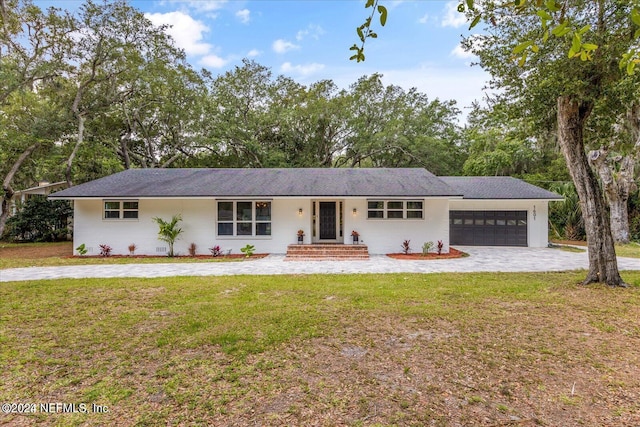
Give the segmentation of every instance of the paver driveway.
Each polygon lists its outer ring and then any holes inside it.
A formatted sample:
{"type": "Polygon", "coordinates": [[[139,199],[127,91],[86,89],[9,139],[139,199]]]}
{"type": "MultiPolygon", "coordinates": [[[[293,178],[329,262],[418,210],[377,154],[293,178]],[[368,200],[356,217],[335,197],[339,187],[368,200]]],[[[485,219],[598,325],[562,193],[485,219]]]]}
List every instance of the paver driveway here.
{"type": "MultiPolygon", "coordinates": [[[[190,263],[63,266],[59,267],[37,267],[0,270],[0,282],[66,278],[199,276],[283,274],[397,273],[474,272],[536,272],[584,269],[588,267],[588,260],[586,252],[578,253],[549,248],[459,247],[471,256],[457,259],[408,261],[391,259],[385,256],[372,256],[369,260],[359,261],[284,261],[284,255],[271,255],[265,258],[242,262],[190,263]]],[[[619,269],[624,270],[640,270],[640,259],[626,258],[619,258],[619,269]]]]}

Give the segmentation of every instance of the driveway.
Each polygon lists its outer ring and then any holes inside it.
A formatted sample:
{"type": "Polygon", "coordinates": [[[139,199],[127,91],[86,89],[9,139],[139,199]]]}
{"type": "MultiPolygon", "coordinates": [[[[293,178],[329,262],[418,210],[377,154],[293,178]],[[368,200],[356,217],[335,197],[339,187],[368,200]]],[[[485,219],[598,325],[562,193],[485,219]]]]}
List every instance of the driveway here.
{"type": "MultiPolygon", "coordinates": [[[[95,265],[21,268],[0,270],[0,282],[71,278],[146,277],[248,275],[313,274],[390,273],[482,272],[541,272],[586,269],[588,265],[587,252],[579,253],[547,248],[477,247],[456,247],[471,256],[457,259],[415,261],[397,260],[384,256],[371,256],[370,260],[356,261],[284,261],[284,255],[273,255],[260,259],[245,262],[193,263],[105,265],[95,265]]],[[[620,270],[640,270],[640,259],[628,258],[617,258],[620,270]]]]}

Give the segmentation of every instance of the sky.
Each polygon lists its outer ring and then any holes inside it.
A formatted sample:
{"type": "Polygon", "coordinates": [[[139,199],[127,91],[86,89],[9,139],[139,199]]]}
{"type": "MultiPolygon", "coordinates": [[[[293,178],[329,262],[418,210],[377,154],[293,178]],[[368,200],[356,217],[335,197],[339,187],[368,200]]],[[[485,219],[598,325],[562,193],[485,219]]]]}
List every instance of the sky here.
{"type": "MultiPolygon", "coordinates": [[[[381,27],[377,18],[374,22],[378,38],[368,40],[365,49],[366,61],[359,63],[348,60],[352,53],[348,48],[359,42],[355,28],[361,24],[372,10],[366,8],[364,0],[131,0],[130,4],[143,12],[155,24],[172,25],[168,30],[180,48],[184,49],[192,66],[197,69],[205,68],[216,76],[241,65],[244,57],[270,68],[274,75],[284,75],[306,85],[328,78],[342,88],[347,88],[361,77],[375,73],[383,74],[383,84],[400,86],[407,90],[414,87],[431,99],[455,100],[464,120],[472,102],[484,100],[483,89],[489,77],[479,66],[471,66],[474,58],[460,48],[461,35],[468,35],[468,23],[456,9],[458,0],[379,0],[389,11],[386,27],[381,27]]],[[[79,6],[82,1],[58,0],[56,4],[69,10],[79,6]]]]}

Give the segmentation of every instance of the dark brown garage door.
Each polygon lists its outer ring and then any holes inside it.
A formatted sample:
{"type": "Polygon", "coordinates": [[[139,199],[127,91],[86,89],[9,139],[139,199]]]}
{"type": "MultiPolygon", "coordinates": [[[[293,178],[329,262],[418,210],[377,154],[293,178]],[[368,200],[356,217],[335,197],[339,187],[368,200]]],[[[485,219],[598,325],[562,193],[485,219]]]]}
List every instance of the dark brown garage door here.
{"type": "Polygon", "coordinates": [[[527,246],[527,211],[450,211],[450,245],[487,246],[527,246]]]}

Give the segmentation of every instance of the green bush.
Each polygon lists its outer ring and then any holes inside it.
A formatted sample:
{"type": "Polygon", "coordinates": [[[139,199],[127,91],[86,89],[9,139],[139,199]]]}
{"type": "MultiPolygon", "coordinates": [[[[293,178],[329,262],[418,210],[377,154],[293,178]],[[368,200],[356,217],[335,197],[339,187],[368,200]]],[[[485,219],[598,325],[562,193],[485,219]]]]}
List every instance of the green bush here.
{"type": "Polygon", "coordinates": [[[49,201],[43,196],[33,196],[28,199],[17,213],[7,221],[7,236],[13,240],[32,242],[49,242],[65,240],[69,232],[68,225],[68,219],[73,216],[73,211],[68,201],[49,201]]]}

